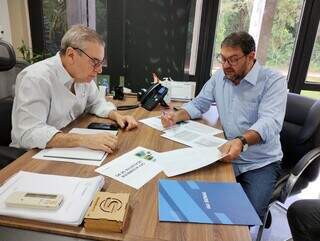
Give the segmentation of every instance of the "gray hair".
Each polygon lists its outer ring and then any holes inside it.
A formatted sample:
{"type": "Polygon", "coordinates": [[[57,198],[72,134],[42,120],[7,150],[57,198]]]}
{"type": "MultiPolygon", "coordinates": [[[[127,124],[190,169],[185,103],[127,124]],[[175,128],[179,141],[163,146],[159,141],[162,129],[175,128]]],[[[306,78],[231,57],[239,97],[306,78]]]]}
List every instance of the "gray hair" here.
{"type": "Polygon", "coordinates": [[[104,47],[105,47],[105,43],[101,36],[94,30],[88,27],[81,25],[73,25],[64,35],[61,41],[61,48],[60,52],[61,54],[65,54],[66,49],[69,47],[84,49],[87,42],[95,42],[99,44],[104,47]]]}

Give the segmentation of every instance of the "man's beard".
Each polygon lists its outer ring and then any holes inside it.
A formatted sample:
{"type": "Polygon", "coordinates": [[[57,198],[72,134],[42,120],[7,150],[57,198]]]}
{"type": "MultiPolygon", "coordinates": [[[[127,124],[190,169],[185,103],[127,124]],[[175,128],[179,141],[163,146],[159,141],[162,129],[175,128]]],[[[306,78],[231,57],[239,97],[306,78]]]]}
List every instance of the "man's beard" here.
{"type": "Polygon", "coordinates": [[[223,69],[224,72],[226,77],[231,81],[236,84],[239,84],[240,80],[242,80],[245,76],[245,71],[243,70],[239,73],[235,73],[235,71],[233,69],[229,68],[225,69],[223,69]],[[232,73],[227,73],[230,72],[231,69],[232,73]]]}

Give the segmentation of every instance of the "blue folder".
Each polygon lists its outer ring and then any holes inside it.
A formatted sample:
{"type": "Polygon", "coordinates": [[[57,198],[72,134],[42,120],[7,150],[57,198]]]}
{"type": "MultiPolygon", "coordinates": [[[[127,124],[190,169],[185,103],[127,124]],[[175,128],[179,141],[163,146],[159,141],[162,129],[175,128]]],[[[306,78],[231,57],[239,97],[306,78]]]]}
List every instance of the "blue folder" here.
{"type": "Polygon", "coordinates": [[[261,222],[255,210],[243,190],[240,184],[236,183],[218,183],[191,181],[186,181],[162,179],[158,184],[159,221],[178,222],[207,223],[212,224],[243,225],[261,225],[261,222]]]}

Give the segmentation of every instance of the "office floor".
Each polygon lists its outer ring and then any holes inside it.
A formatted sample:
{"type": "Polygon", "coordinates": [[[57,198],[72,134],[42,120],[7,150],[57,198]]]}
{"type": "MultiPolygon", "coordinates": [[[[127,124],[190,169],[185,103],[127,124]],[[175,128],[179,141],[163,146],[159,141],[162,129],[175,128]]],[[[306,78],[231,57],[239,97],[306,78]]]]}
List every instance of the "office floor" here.
{"type": "MultiPolygon", "coordinates": [[[[265,230],[261,241],[284,241],[291,237],[291,235],[287,220],[286,213],[285,209],[282,208],[277,205],[273,205],[271,210],[272,214],[272,224],[270,229],[265,230]]],[[[320,183],[320,175],[315,178],[315,179],[308,183],[308,185],[299,193],[293,196],[289,197],[283,205],[287,208],[294,202],[301,199],[319,199],[320,197],[319,189],[320,183]]],[[[258,228],[254,228],[250,231],[251,233],[252,241],[256,241],[256,235],[258,231],[258,228]]]]}
{"type": "MultiPolygon", "coordinates": [[[[262,241],[284,241],[292,237],[291,236],[291,235],[286,216],[286,211],[277,205],[273,205],[271,209],[272,217],[272,224],[270,228],[269,229],[265,229],[262,237],[262,241]]],[[[252,241],[256,241],[256,236],[258,231],[258,227],[253,227],[255,228],[251,228],[250,233],[251,233],[252,241]]]]}

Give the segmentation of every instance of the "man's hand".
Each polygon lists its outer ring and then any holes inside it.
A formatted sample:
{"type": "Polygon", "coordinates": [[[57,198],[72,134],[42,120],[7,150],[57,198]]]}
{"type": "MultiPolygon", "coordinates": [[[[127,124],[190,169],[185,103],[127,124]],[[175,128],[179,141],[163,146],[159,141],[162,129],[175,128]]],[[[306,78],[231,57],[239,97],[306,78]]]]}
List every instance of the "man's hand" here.
{"type": "Polygon", "coordinates": [[[231,140],[219,147],[219,149],[223,155],[227,155],[221,160],[228,162],[230,162],[238,158],[242,150],[243,146],[243,145],[240,139],[236,138],[236,139],[231,140]]]}
{"type": "Polygon", "coordinates": [[[101,150],[106,152],[111,153],[116,149],[117,145],[117,137],[111,134],[106,133],[100,134],[89,134],[67,133],[57,132],[47,144],[46,147],[49,148],[57,147],[58,148],[79,147],[83,147],[97,150],[101,150]]]}
{"type": "Polygon", "coordinates": [[[122,115],[115,111],[113,111],[107,116],[111,119],[117,122],[117,123],[121,128],[125,128],[126,130],[130,130],[136,128],[138,125],[137,121],[131,116],[129,115],[122,115]]]}
{"type": "Polygon", "coordinates": [[[164,128],[167,128],[173,126],[175,123],[176,125],[177,120],[176,113],[173,111],[169,111],[171,112],[162,112],[161,118],[161,122],[164,128]]]}
{"type": "Polygon", "coordinates": [[[92,149],[106,151],[104,152],[111,153],[116,149],[117,145],[117,137],[111,134],[105,133],[101,134],[87,135],[81,135],[80,142],[80,146],[92,149]]]}
{"type": "Polygon", "coordinates": [[[127,115],[119,115],[117,119],[116,120],[116,121],[121,128],[125,128],[126,130],[130,130],[136,128],[138,125],[137,121],[131,116],[127,115]]]}

